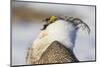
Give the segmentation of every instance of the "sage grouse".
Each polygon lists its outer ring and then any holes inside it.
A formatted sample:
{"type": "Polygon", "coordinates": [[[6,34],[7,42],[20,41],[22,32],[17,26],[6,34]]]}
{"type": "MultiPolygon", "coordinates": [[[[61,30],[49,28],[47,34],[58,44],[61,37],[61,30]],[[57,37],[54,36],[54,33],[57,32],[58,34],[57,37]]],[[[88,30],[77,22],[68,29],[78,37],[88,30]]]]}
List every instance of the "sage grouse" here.
{"type": "Polygon", "coordinates": [[[89,26],[80,19],[79,18],[69,17],[63,17],[51,16],[47,18],[42,21],[45,22],[43,29],[41,29],[41,31],[39,35],[38,36],[35,41],[33,41],[31,49],[30,47],[27,53],[26,62],[28,64],[46,64],[59,63],[74,62],[79,62],[79,61],[75,56],[73,52],[73,49],[75,45],[76,34],[79,28],[85,28],[89,33],[90,31],[90,30],[89,26]]]}

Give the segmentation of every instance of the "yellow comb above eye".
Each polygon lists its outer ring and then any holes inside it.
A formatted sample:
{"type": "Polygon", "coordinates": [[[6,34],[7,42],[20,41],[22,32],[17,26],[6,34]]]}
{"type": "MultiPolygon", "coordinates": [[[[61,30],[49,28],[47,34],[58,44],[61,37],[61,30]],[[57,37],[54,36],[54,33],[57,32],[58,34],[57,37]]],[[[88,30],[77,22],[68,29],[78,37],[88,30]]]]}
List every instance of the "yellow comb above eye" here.
{"type": "Polygon", "coordinates": [[[50,21],[53,21],[57,19],[57,17],[55,16],[51,16],[50,19],[50,21]]]}

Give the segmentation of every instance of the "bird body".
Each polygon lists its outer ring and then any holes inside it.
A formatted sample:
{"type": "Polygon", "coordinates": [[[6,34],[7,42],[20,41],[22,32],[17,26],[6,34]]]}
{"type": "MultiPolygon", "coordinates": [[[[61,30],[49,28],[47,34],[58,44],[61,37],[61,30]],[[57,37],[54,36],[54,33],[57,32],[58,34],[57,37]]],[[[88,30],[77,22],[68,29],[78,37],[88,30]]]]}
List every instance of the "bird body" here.
{"type": "Polygon", "coordinates": [[[70,48],[72,50],[74,46],[74,45],[71,38],[72,38],[72,37],[71,33],[75,34],[75,30],[74,26],[70,23],[67,22],[63,20],[58,20],[48,26],[45,30],[42,30],[37,38],[33,43],[32,48],[33,48],[34,60],[36,60],[40,59],[40,58],[42,54],[48,47],[49,45],[50,47],[50,45],[53,41],[57,41],[61,43],[68,48],[70,48]]]}
{"type": "Polygon", "coordinates": [[[70,19],[66,19],[68,20],[70,21],[68,21],[61,19],[57,19],[59,18],[52,16],[54,17],[48,18],[46,20],[47,24],[45,25],[44,26],[44,27],[38,36],[35,41],[33,41],[31,49],[32,49],[31,54],[30,53],[31,57],[29,56],[27,60],[30,61],[31,58],[33,62],[38,61],[39,61],[41,57],[43,54],[54,41],[58,41],[59,43],[72,51],[73,51],[73,49],[75,45],[76,34],[78,29],[80,26],[80,24],[84,24],[84,26],[88,28],[89,31],[89,29],[88,25],[87,25],[80,20],[80,19],[70,17],[72,18],[70,19]]]}

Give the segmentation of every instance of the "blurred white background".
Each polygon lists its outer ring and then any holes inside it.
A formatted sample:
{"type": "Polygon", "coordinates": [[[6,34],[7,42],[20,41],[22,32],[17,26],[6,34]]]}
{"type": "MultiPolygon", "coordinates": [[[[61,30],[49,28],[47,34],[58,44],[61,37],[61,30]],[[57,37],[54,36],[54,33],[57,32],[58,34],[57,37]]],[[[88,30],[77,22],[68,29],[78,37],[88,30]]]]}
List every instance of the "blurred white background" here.
{"type": "Polygon", "coordinates": [[[43,24],[41,20],[47,17],[52,15],[61,16],[70,16],[77,17],[81,19],[86,23],[88,24],[91,30],[90,34],[89,35],[84,31],[79,30],[77,34],[76,42],[74,50],[74,52],[77,58],[81,61],[91,61],[95,60],[95,7],[93,6],[85,6],[73,5],[53,4],[41,3],[23,2],[14,2],[16,3],[12,3],[14,4],[12,5],[14,9],[20,8],[21,6],[22,12],[25,12],[25,10],[22,9],[26,9],[26,11],[30,11],[30,10],[33,11],[33,15],[32,17],[28,16],[25,15],[26,13],[24,15],[20,15],[23,13],[16,15],[18,16],[14,16],[17,14],[13,14],[15,15],[11,18],[15,17],[13,18],[17,20],[15,20],[11,23],[13,23],[12,26],[12,64],[15,65],[25,65],[26,59],[25,60],[28,47],[31,47],[32,43],[36,38],[39,33],[41,28],[42,28],[43,24]],[[23,17],[24,16],[26,17],[23,17]],[[31,18],[28,18],[29,17],[31,18]]]}

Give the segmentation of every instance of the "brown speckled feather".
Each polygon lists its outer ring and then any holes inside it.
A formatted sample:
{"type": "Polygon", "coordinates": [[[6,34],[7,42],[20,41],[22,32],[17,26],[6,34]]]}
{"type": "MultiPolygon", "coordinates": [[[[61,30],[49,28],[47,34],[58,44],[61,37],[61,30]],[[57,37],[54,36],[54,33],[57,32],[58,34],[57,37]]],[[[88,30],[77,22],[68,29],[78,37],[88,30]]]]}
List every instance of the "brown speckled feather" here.
{"type": "Polygon", "coordinates": [[[78,62],[77,58],[75,56],[71,50],[67,48],[57,41],[54,41],[45,51],[42,55],[40,59],[38,61],[32,62],[34,61],[34,57],[33,59],[31,55],[32,51],[31,53],[32,49],[31,48],[30,52],[28,52],[27,59],[27,64],[44,64],[57,63],[61,63],[74,62],[78,62]]]}

